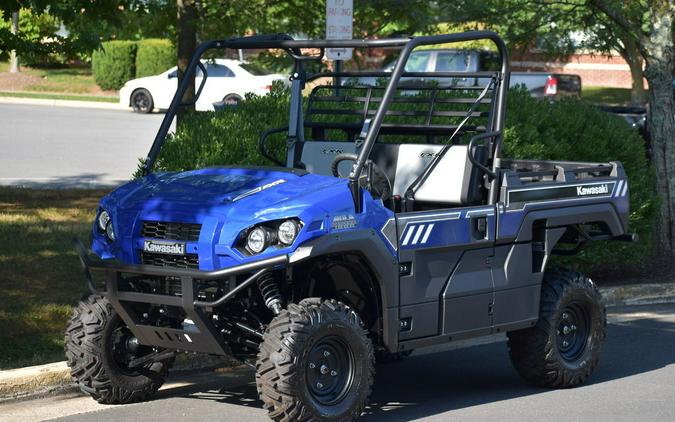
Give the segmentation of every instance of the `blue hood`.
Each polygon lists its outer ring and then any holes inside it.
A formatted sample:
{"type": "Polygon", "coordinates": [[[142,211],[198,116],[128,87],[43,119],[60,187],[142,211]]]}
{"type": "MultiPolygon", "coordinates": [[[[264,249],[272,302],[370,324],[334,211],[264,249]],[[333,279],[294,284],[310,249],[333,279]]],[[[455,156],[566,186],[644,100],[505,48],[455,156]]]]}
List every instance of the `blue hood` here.
{"type": "Polygon", "coordinates": [[[275,192],[286,199],[296,194],[315,190],[339,183],[340,179],[312,175],[296,170],[253,168],[210,168],[186,172],[155,174],[122,187],[110,195],[118,207],[126,208],[139,206],[147,206],[148,202],[154,202],[160,204],[196,204],[216,206],[240,200],[264,192],[268,200],[270,193],[275,192]]]}
{"type": "MultiPolygon", "coordinates": [[[[288,251],[272,247],[255,257],[242,254],[236,247],[244,231],[257,224],[291,218],[298,218],[304,224],[296,243],[285,249],[293,249],[303,242],[331,231],[332,219],[337,216],[344,218],[354,215],[354,206],[347,180],[307,173],[299,170],[271,168],[224,168],[203,169],[179,173],[154,174],[122,186],[101,200],[101,207],[110,213],[117,239],[111,243],[94,227],[94,240],[91,248],[100,256],[106,258],[114,257],[124,262],[137,263],[143,246],[141,230],[144,221],[154,221],[201,224],[199,242],[188,242],[187,249],[199,254],[199,269],[208,270],[223,267],[288,251]]],[[[376,204],[365,191],[364,196],[367,212],[356,217],[358,226],[379,227],[390,217],[391,212],[376,204]]]]}

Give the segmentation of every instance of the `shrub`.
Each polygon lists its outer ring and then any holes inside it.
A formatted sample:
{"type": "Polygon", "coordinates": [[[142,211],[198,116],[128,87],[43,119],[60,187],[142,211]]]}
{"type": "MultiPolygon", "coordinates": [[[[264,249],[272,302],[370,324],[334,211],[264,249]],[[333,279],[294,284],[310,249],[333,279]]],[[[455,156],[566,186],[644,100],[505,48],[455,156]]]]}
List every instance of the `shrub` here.
{"type": "MultiPolygon", "coordinates": [[[[216,112],[201,112],[188,115],[174,136],[169,136],[164,144],[156,166],[160,170],[180,171],[211,166],[228,164],[251,165],[270,165],[269,161],[261,156],[258,149],[258,143],[261,133],[271,128],[288,126],[289,92],[275,85],[271,93],[265,96],[247,94],[246,99],[237,106],[216,112]]],[[[275,137],[276,143],[276,150],[280,151],[284,138],[282,133],[275,137]]]]}
{"type": "Polygon", "coordinates": [[[597,162],[620,161],[628,175],[631,201],[630,230],[639,234],[640,240],[637,244],[618,242],[595,242],[571,260],[561,260],[566,265],[580,266],[587,270],[602,271],[625,268],[639,269],[643,259],[651,253],[652,237],[657,207],[657,200],[654,189],[654,174],[646,156],[645,141],[618,116],[608,114],[583,101],[570,99],[552,103],[544,102],[534,99],[525,90],[511,90],[509,94],[505,133],[504,156],[519,158],[597,162]]]}
{"type": "MultiPolygon", "coordinates": [[[[618,117],[607,114],[584,102],[572,99],[551,103],[532,98],[527,91],[515,89],[509,92],[504,148],[504,157],[550,160],[605,162],[612,160],[621,161],[628,175],[631,195],[630,229],[639,234],[641,241],[636,244],[617,242],[597,242],[564,264],[581,267],[585,270],[634,269],[651,253],[651,241],[657,201],[653,189],[654,175],[646,157],[644,140],[618,117]]],[[[218,112],[198,113],[188,116],[175,135],[167,139],[158,161],[158,169],[179,171],[202,167],[228,164],[247,165],[271,164],[258,153],[258,138],[265,129],[287,126],[289,93],[276,87],[270,96],[262,97],[251,95],[237,107],[218,112]]],[[[279,134],[274,147],[278,153],[283,149],[283,134],[279,134]]]]}
{"type": "Polygon", "coordinates": [[[147,39],[138,42],[135,65],[136,67],[136,78],[155,75],[163,72],[176,65],[176,51],[173,45],[169,40],[161,39],[147,39]]]}
{"type": "Polygon", "coordinates": [[[135,63],[137,46],[134,41],[109,41],[102,43],[101,49],[94,51],[92,55],[92,69],[95,82],[103,89],[111,90],[120,88],[129,80],[134,78],[135,74],[135,63]]]}

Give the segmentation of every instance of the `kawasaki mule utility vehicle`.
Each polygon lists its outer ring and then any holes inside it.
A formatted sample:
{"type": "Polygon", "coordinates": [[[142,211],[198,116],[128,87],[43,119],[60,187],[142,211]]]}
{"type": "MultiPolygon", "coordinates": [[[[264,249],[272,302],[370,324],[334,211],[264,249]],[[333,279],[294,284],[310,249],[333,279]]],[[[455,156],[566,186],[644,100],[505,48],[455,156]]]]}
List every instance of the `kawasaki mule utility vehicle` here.
{"type": "Polygon", "coordinates": [[[102,403],[125,403],[147,399],[160,387],[178,351],[234,356],[255,366],[257,390],[272,420],[353,420],[364,410],[373,382],[375,361],[405,355],[414,349],[501,332],[508,333],[511,358],[517,371],[529,382],[546,387],[571,387],[584,382],[596,366],[605,334],[605,310],[593,281],[578,272],[546,269],[551,254],[575,254],[589,239],[628,239],[628,186],[620,162],[596,163],[516,160],[501,157],[510,61],[503,41],[490,31],[424,37],[369,40],[294,40],[286,35],[260,36],[206,42],[197,49],[145,162],[145,176],[124,185],[102,199],[92,230],[91,254],[77,243],[92,294],[78,305],[67,330],[65,351],[73,376],[82,389],[102,403]],[[186,88],[198,67],[208,77],[199,57],[210,49],[280,49],[294,59],[288,126],[261,133],[260,151],[278,167],[216,167],[178,173],[152,173],[153,167],[186,88]],[[399,88],[401,78],[422,78],[429,75],[404,71],[414,48],[479,39],[493,40],[501,57],[500,71],[471,73],[435,72],[433,78],[481,78],[488,82],[473,87],[451,84],[399,88]],[[344,85],[339,79],[359,76],[353,72],[308,74],[308,62],[323,60],[325,48],[400,48],[400,57],[391,73],[365,72],[359,73],[389,79],[381,86],[344,85]],[[285,139],[285,158],[274,155],[271,138],[285,139]]]}

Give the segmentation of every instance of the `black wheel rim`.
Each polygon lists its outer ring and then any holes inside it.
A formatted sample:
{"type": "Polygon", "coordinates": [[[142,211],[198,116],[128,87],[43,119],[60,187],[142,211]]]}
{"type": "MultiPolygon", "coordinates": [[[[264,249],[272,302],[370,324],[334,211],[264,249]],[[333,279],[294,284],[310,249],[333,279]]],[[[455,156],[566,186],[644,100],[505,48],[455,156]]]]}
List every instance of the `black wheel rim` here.
{"type": "Polygon", "coordinates": [[[590,320],[588,313],[582,305],[578,303],[572,303],[564,308],[559,320],[557,331],[557,345],[560,355],[567,361],[571,362],[577,360],[585,351],[589,340],[590,320]]]}
{"type": "Polygon", "coordinates": [[[134,93],[133,102],[133,106],[135,110],[143,111],[147,111],[149,107],[149,100],[148,96],[144,93],[143,92],[139,92],[135,94],[134,93]]]}
{"type": "Polygon", "coordinates": [[[349,346],[340,338],[333,336],[321,338],[312,348],[308,356],[306,371],[306,379],[309,391],[312,397],[319,403],[326,406],[334,405],[342,400],[350,390],[353,383],[355,368],[353,352],[349,346]]]}

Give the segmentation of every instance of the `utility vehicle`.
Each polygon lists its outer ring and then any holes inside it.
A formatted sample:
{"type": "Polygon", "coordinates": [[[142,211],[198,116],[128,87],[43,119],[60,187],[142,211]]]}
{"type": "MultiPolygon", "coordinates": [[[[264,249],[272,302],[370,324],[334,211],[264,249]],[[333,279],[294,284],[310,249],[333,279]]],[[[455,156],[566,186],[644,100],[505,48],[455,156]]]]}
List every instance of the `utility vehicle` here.
{"type": "MultiPolygon", "coordinates": [[[[124,185],[103,198],[93,226],[91,252],[76,242],[92,294],[79,304],[67,329],[65,351],[74,378],[83,390],[102,403],[125,403],[147,399],[160,387],[178,351],[235,356],[255,366],[257,390],[272,420],[352,420],[364,410],[373,382],[376,358],[388,360],[421,348],[499,332],[508,333],[511,358],[517,371],[529,382],[548,387],[571,387],[584,382],[596,367],[606,330],[605,309],[592,279],[573,271],[546,268],[552,254],[575,254],[590,240],[607,239],[628,240],[628,185],[620,162],[594,163],[515,160],[501,157],[506,99],[509,82],[509,61],[505,44],[495,33],[482,31],[444,35],[372,40],[295,40],[286,35],[258,36],[205,42],[198,48],[175,95],[144,165],[145,176],[124,185]],[[199,59],[209,49],[281,49],[294,59],[288,127],[268,129],[260,138],[261,152],[279,167],[215,167],[177,173],[152,173],[153,167],[180,102],[197,68],[208,76],[199,59]],[[482,39],[493,40],[501,58],[500,70],[467,75],[489,81],[481,87],[427,87],[403,94],[397,84],[402,77],[420,77],[403,69],[410,54],[416,47],[482,39]],[[401,47],[401,58],[391,73],[377,75],[391,78],[385,87],[343,87],[329,80],[355,76],[353,72],[307,74],[307,62],[322,60],[326,48],[381,48],[401,47]],[[277,157],[273,136],[284,139],[285,159],[277,157]]],[[[433,77],[463,78],[467,73],[441,72],[433,77]]]]}

